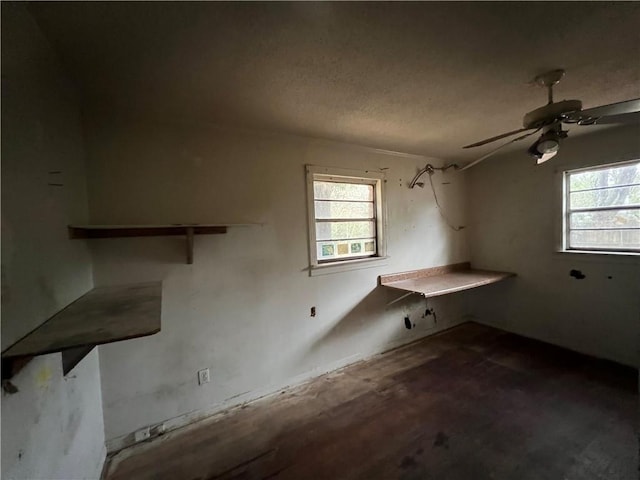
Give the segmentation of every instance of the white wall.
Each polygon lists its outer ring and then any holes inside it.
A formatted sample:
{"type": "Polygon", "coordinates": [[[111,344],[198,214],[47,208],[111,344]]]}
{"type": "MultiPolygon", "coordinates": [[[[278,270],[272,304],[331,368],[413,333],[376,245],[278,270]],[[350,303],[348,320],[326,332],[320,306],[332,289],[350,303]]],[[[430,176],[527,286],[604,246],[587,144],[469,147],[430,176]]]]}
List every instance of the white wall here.
{"type": "MultiPolygon", "coordinates": [[[[226,235],[196,236],[194,265],[185,265],[184,240],[178,237],[91,240],[96,285],[160,279],[164,280],[162,332],[154,336],[100,347],[106,434],[112,449],[131,441],[127,435],[141,427],[174,418],[173,425],[258,396],[436,331],[427,319],[420,318],[426,304],[419,298],[407,299],[386,309],[386,303],[402,295],[376,286],[379,274],[467,261],[465,231],[453,232],[442,223],[429,188],[409,190],[407,184],[426,159],[404,158],[357,147],[297,137],[200,126],[111,120],[90,121],[88,138],[91,223],[259,223],[263,226],[231,228],[226,235]],[[321,276],[309,277],[305,181],[304,164],[386,170],[388,209],[388,262],[383,266],[321,276]],[[197,385],[196,370],[211,368],[211,384],[197,385]],[[403,319],[406,311],[416,323],[416,329],[405,330],[403,319]],[[317,307],[317,317],[310,318],[310,306],[317,307]]],[[[443,205],[455,224],[464,224],[464,174],[437,174],[434,180],[443,205]]],[[[439,329],[463,320],[466,312],[465,293],[430,301],[437,314],[439,329]]]]}
{"type": "Polygon", "coordinates": [[[637,366],[639,361],[640,331],[640,257],[585,254],[557,253],[558,225],[561,214],[561,174],[563,170],[636,158],[640,158],[640,136],[637,127],[625,127],[566,139],[558,156],[539,167],[521,151],[490,159],[469,171],[469,216],[472,220],[469,236],[472,263],[477,266],[517,272],[518,276],[513,282],[497,286],[489,292],[473,292],[473,310],[477,320],[509,330],[590,354],[637,366]],[[586,274],[586,279],[576,280],[568,275],[573,268],[586,274]]]}
{"type": "MultiPolygon", "coordinates": [[[[2,2],[2,350],[8,347],[93,286],[90,253],[82,242],[68,240],[66,229],[68,223],[87,221],[87,204],[80,118],[75,97],[49,46],[23,4],[2,2]],[[64,187],[48,186],[48,183],[63,183],[64,187]],[[51,170],[63,173],[48,175],[51,170]]],[[[21,479],[63,479],[98,478],[105,455],[98,355],[96,350],[66,377],[62,376],[60,354],[37,357],[11,381],[19,390],[17,394],[2,394],[2,477],[21,479]]]]}

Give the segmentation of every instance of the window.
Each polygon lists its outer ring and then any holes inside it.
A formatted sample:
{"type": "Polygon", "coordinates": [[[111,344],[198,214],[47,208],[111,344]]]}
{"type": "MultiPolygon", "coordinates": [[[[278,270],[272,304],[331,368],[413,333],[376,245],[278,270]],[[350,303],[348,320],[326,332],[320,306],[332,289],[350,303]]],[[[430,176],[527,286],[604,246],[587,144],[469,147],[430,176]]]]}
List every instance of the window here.
{"type": "Polygon", "coordinates": [[[307,166],[307,181],[309,220],[310,260],[312,268],[384,257],[383,216],[383,174],[375,172],[364,172],[325,167],[307,166]]]}
{"type": "Polygon", "coordinates": [[[604,252],[640,252],[640,161],[635,161],[569,171],[564,172],[565,207],[564,212],[564,250],[590,250],[604,252]]]}

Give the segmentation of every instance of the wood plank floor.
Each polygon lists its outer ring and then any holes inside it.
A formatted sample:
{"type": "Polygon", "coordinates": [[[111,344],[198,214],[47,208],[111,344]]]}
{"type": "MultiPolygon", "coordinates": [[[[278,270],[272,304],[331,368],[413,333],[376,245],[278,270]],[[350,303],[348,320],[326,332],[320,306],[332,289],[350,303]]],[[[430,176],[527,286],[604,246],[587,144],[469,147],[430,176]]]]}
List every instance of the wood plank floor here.
{"type": "Polygon", "coordinates": [[[277,479],[282,480],[323,479],[475,480],[492,479],[525,480],[626,480],[638,479],[638,445],[635,431],[638,408],[637,371],[473,323],[469,323],[317,379],[305,385],[253,403],[122,452],[113,459],[108,470],[108,480],[152,479],[217,480],[277,479]]]}

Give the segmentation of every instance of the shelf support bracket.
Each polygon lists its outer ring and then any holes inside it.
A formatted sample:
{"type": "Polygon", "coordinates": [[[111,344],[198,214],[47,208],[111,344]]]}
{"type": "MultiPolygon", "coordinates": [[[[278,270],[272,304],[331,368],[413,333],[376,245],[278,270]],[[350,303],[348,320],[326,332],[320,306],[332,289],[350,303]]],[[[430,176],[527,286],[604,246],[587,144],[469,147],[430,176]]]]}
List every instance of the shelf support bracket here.
{"type": "Polygon", "coordinates": [[[85,346],[81,346],[63,350],[61,353],[63,370],[63,375],[67,375],[78,363],[94,349],[96,345],[89,345],[85,346]]]}
{"type": "Polygon", "coordinates": [[[411,291],[413,292],[409,292],[397,298],[386,304],[387,307],[402,300],[410,295],[419,294],[419,292],[415,292],[411,291]]]}
{"type": "Polygon", "coordinates": [[[2,380],[9,379],[19,372],[34,356],[21,356],[19,357],[14,357],[2,358],[2,380]]]}
{"type": "Polygon", "coordinates": [[[186,252],[187,264],[193,264],[193,253],[194,231],[194,227],[190,226],[191,227],[186,227],[186,252]]]}

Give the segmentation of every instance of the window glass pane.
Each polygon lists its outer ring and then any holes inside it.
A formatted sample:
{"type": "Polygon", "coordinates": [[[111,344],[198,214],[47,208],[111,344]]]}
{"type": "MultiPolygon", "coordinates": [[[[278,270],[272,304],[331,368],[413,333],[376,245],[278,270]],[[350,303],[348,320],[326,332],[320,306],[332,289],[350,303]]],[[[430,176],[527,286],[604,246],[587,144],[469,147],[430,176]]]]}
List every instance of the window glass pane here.
{"type": "Polygon", "coordinates": [[[632,163],[625,163],[603,168],[595,168],[588,170],[569,172],[566,177],[569,194],[567,207],[569,215],[567,225],[566,239],[568,248],[593,249],[606,251],[625,250],[640,251],[640,162],[636,161],[632,163]]]}
{"type": "Polygon", "coordinates": [[[613,210],[585,212],[574,212],[570,214],[570,229],[583,228],[621,228],[640,227],[640,208],[629,210],[613,210]]]}
{"type": "Polygon", "coordinates": [[[570,192],[587,189],[606,186],[625,185],[635,183],[640,183],[640,163],[630,164],[614,167],[574,173],[570,174],[570,180],[569,184],[570,192]]]}
{"type": "Polygon", "coordinates": [[[375,236],[375,221],[346,221],[344,222],[316,222],[316,240],[333,240],[362,238],[371,238],[375,236]]]}
{"type": "Polygon", "coordinates": [[[315,201],[315,212],[316,218],[323,219],[332,219],[369,218],[373,218],[373,203],[371,202],[328,201],[315,201]]]}
{"type": "Polygon", "coordinates": [[[375,238],[368,238],[370,239],[352,240],[324,241],[317,242],[317,257],[319,261],[323,261],[368,256],[374,256],[377,252],[375,238]]]}
{"type": "Polygon", "coordinates": [[[313,190],[307,193],[313,196],[313,210],[310,212],[315,221],[315,245],[311,245],[317,263],[336,263],[342,261],[381,255],[378,235],[381,235],[378,216],[378,202],[383,200],[377,196],[376,188],[380,181],[376,175],[359,177],[335,177],[328,173],[312,173],[313,190]]]}
{"type": "Polygon", "coordinates": [[[336,182],[314,181],[314,199],[319,200],[344,200],[367,201],[373,201],[373,186],[368,184],[340,183],[336,182]]]}
{"type": "Polygon", "coordinates": [[[604,188],[606,189],[575,192],[570,194],[570,209],[583,208],[589,208],[601,206],[640,205],[640,184],[635,186],[604,188]]]}
{"type": "Polygon", "coordinates": [[[574,231],[570,232],[569,245],[570,248],[591,248],[607,250],[616,249],[625,249],[629,250],[634,249],[640,249],[640,230],[603,230],[595,231],[591,230],[583,231],[574,231]]]}

